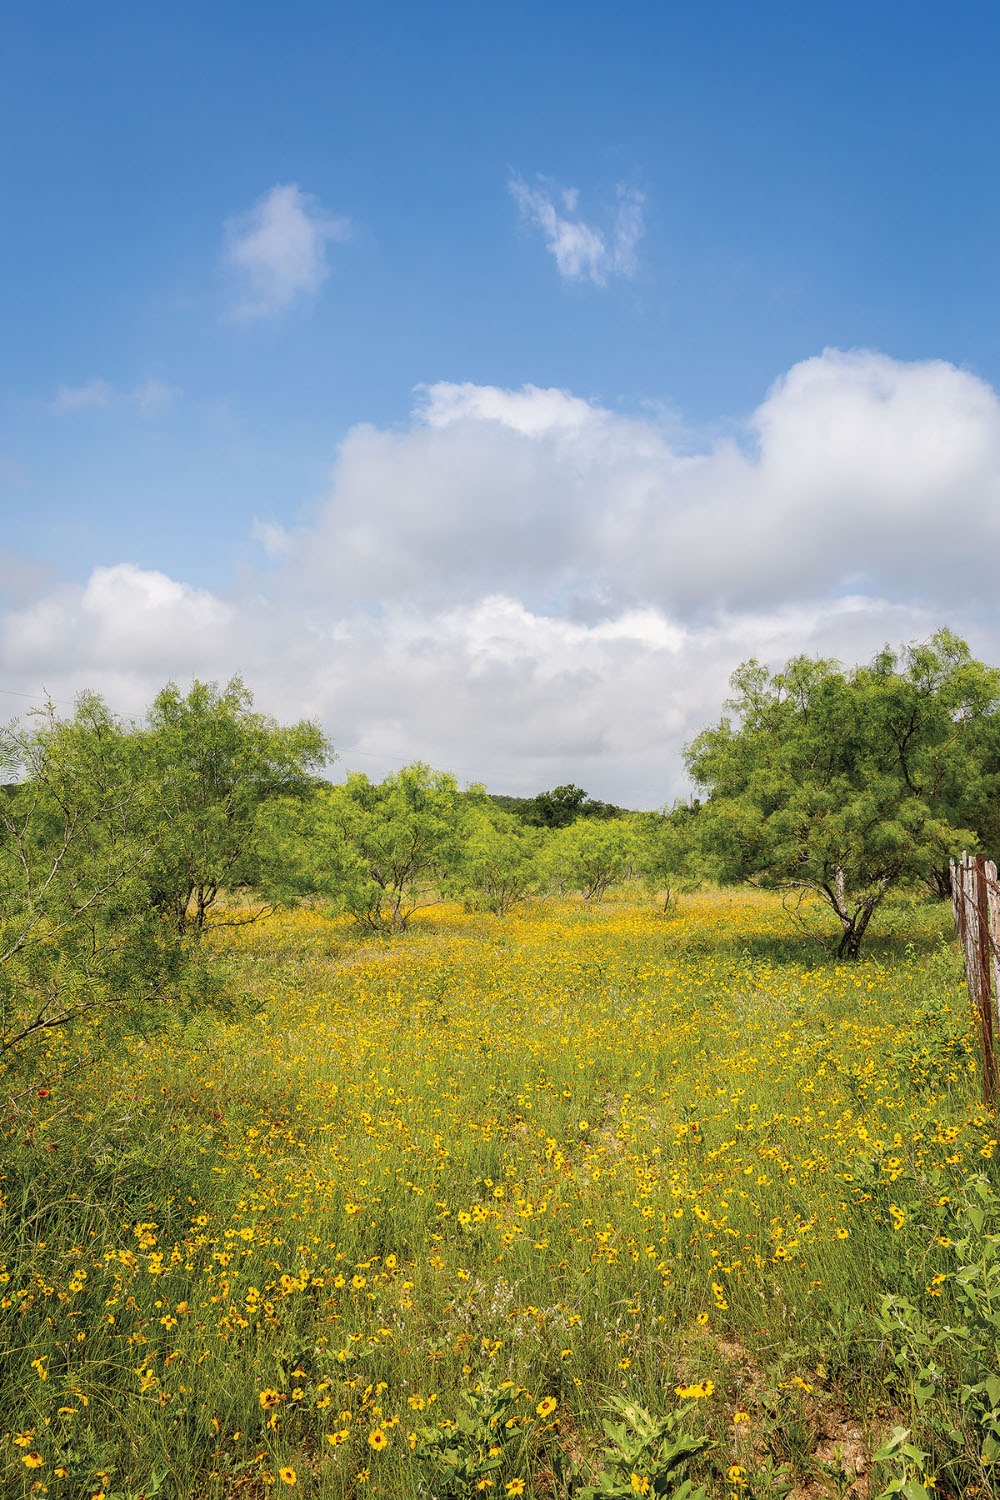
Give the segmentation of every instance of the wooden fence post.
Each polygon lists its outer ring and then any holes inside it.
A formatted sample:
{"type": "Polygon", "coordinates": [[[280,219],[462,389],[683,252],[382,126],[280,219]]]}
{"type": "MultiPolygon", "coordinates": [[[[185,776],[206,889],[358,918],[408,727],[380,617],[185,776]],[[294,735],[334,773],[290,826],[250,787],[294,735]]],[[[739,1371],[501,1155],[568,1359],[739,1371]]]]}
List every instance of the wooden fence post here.
{"type": "Polygon", "coordinates": [[[985,855],[975,855],[972,867],[976,924],[976,965],[978,969],[978,982],[977,986],[983,1049],[984,1079],[984,1099],[990,1109],[995,1111],[997,1102],[997,1077],[993,1014],[993,973],[991,928],[985,855]]]}
{"type": "MultiPolygon", "coordinates": [[[[984,863],[984,880],[987,902],[987,935],[988,951],[986,957],[992,981],[992,994],[991,1017],[995,1048],[1000,1035],[1000,888],[996,863],[987,859],[984,863]]],[[[1000,1101],[1000,1074],[995,1074],[995,1095],[1000,1101]]]]}
{"type": "Polygon", "coordinates": [[[999,1094],[995,1043],[1000,1031],[1000,1011],[995,1010],[1000,1001],[1000,894],[996,866],[982,855],[970,856],[963,852],[961,862],[951,864],[953,909],[964,951],[966,980],[970,1003],[978,1019],[982,1054],[984,1099],[988,1108],[995,1113],[999,1094]]]}

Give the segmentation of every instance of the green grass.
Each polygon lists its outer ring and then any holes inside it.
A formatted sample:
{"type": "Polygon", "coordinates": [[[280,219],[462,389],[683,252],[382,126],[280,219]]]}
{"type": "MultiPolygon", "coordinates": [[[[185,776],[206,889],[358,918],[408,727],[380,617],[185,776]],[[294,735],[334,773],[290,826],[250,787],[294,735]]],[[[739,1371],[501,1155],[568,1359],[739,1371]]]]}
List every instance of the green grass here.
{"type": "Polygon", "coordinates": [[[911,1437],[876,1463],[871,1493],[936,1474],[939,1494],[991,1494],[991,1391],[975,1391],[993,1372],[995,1124],[978,1105],[978,1063],[946,907],[899,901],[857,965],[837,965],[815,936],[793,929],[775,898],[722,892],[686,899],[666,918],[638,900],[533,907],[503,920],[437,908],[398,940],[359,940],[347,926],[304,912],[214,939],[242,1020],[201,1019],[128,1045],[103,1065],[25,1094],[4,1115],[0,1476],[4,1494],[204,1500],[275,1493],[334,1496],[574,1493],[603,1472],[608,1494],[689,1481],[709,1495],[843,1495],[900,1425],[911,1437]],[[685,1434],[704,1443],[673,1470],[662,1455],[685,1434]]]}

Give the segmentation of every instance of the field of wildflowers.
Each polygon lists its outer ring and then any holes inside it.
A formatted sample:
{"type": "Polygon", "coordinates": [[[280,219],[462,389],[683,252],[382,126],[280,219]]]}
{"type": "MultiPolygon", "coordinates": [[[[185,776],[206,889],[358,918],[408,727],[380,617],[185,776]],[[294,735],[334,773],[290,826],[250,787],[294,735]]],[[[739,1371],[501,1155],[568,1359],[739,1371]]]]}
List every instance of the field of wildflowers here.
{"type": "MultiPolygon", "coordinates": [[[[838,965],[791,925],[777,897],[721,892],[686,898],[666,917],[638,898],[532,904],[501,919],[446,906],[421,911],[403,938],[363,940],[349,923],[304,910],[210,936],[243,1008],[229,1023],[212,1016],[132,1040],[107,1066],[42,1077],[4,1113],[0,1261],[0,1491],[73,1500],[223,1500],[264,1496],[837,1496],[994,1494],[992,1461],[1000,1455],[1000,1203],[996,1193],[996,1122],[981,1108],[975,1043],[948,906],[899,902],[860,963],[838,965]]],[[[85,1039],[54,1044],[77,1056],[85,1039]]]]}

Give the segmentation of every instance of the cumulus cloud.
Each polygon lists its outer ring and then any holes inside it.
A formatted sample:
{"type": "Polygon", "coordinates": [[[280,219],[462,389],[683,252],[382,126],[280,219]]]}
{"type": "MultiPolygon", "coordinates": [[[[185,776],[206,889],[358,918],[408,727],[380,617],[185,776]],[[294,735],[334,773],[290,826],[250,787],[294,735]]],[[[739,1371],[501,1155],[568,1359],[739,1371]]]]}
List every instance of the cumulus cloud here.
{"type": "Polygon", "coordinates": [[[28,606],[9,614],[3,621],[3,658],[8,665],[16,662],[20,670],[47,673],[59,658],[64,669],[110,664],[115,671],[168,672],[173,663],[186,657],[198,658],[204,637],[221,638],[234,620],[232,607],[205,591],[174,580],[160,572],[140,569],[128,563],[96,568],[82,589],[67,587],[48,593],[28,606]]]}
{"type": "Polygon", "coordinates": [[[378,773],[418,756],[501,790],[530,792],[566,779],[631,806],[655,806],[684,788],[679,746],[719,714],[731,670],[751,654],[775,665],[802,651],[864,660],[883,643],[923,637],[944,622],[966,632],[976,652],[1000,660],[1000,630],[991,626],[1000,508],[1000,401],[987,383],[942,361],[902,363],[875,353],[827,351],[784,374],[734,436],[697,453],[652,419],[624,415],[564,391],[442,383],[419,390],[411,423],[400,431],[358,426],[341,443],[327,499],[310,525],[291,531],[257,521],[253,533],[271,556],[271,570],[244,595],[225,598],[126,563],[100,568],[78,589],[43,583],[0,616],[0,664],[7,687],[69,697],[85,685],[104,691],[118,708],[137,712],[168,676],[223,678],[242,667],[265,708],[282,716],[317,715],[339,742],[345,764],[378,773]]]}
{"type": "Polygon", "coordinates": [[[4,548],[0,548],[0,619],[3,606],[26,604],[38,598],[54,581],[45,565],[35,559],[26,557],[4,548]]]}
{"type": "Polygon", "coordinates": [[[607,231],[588,223],[577,214],[579,199],[578,189],[563,189],[541,177],[537,187],[531,187],[516,173],[509,180],[509,189],[519,208],[522,222],[540,231],[561,275],[570,281],[587,281],[603,287],[612,276],[633,277],[637,270],[636,247],[644,232],[644,194],[624,184],[618,184],[617,206],[607,231]]]}
{"type": "Polygon", "coordinates": [[[398,598],[436,605],[498,591],[538,604],[555,596],[586,595],[615,607],[652,602],[685,619],[721,608],[762,608],[777,602],[859,592],[953,603],[992,596],[992,558],[1000,538],[1000,403],[991,386],[942,361],[903,363],[875,353],[828,351],[789,370],[735,435],[694,454],[655,420],[623,415],[562,391],[439,384],[421,390],[413,422],[401,431],[358,426],[342,442],[329,497],[314,526],[288,543],[304,572],[345,598],[398,598]],[[971,556],[968,535],[980,540],[971,556]]]}
{"type": "Polygon", "coordinates": [[[346,218],[326,215],[312,195],[304,193],[296,183],[276,185],[246,213],[228,220],[225,226],[226,245],[224,259],[237,289],[229,314],[237,321],[247,322],[278,317],[303,298],[317,293],[328,275],[327,243],[349,239],[350,225],[346,218]]]}
{"type": "Polygon", "coordinates": [[[378,775],[417,757],[498,790],[527,794],[569,779],[630,806],[657,806],[685,790],[678,748],[719,712],[733,666],[752,651],[774,662],[801,650],[866,657],[885,640],[927,633],[934,621],[918,611],[862,599],[838,600],[817,609],[781,608],[766,614],[721,615],[709,625],[691,627],[652,607],[629,610],[590,624],[529,610],[521,601],[496,594],[452,609],[421,610],[393,604],[378,612],[340,611],[319,601],[266,601],[258,596],[233,604],[151,572],[120,566],[97,570],[83,589],[62,589],[7,615],[0,633],[0,660],[7,680],[30,692],[40,683],[63,705],[84,686],[103,692],[119,711],[138,714],[168,677],[185,683],[194,675],[222,680],[241,668],[256,692],[258,705],[287,719],[313,714],[327,726],[341,754],[341,766],[378,775]]]}

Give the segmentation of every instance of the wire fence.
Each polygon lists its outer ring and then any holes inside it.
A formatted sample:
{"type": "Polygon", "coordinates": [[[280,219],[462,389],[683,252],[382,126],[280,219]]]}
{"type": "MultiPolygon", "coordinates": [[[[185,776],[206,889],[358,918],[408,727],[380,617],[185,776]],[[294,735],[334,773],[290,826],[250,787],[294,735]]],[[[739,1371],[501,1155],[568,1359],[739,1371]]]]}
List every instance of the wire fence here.
{"type": "Polygon", "coordinates": [[[966,982],[972,1007],[978,1019],[982,1055],[984,1100],[990,1111],[996,1111],[1000,1089],[997,1067],[997,1040],[1000,1030],[1000,888],[996,864],[982,855],[963,854],[960,860],[950,862],[952,902],[955,925],[964,949],[966,982]]]}

